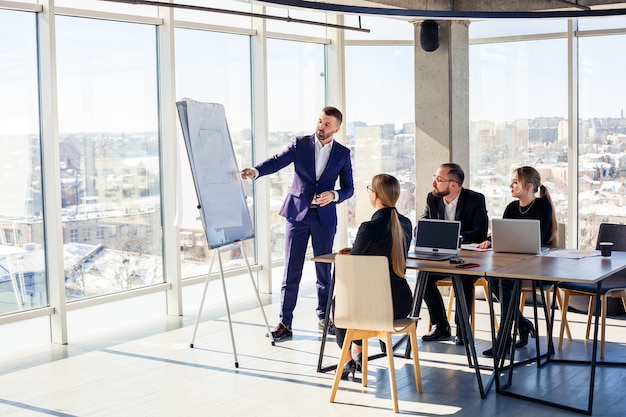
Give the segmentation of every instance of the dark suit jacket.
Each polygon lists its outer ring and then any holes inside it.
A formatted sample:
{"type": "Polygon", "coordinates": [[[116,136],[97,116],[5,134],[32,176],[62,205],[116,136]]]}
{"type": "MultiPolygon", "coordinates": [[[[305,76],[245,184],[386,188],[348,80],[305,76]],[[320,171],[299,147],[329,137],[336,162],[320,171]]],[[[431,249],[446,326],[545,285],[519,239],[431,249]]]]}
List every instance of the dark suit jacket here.
{"type": "MultiPolygon", "coordinates": [[[[480,243],[486,239],[488,230],[488,218],[484,195],[468,189],[462,188],[459,197],[456,209],[455,220],[461,221],[461,234],[463,237],[463,243],[480,243]]],[[[428,194],[425,209],[420,218],[431,219],[445,219],[445,206],[443,201],[443,197],[435,197],[432,192],[428,194]]]]}
{"type": "MultiPolygon", "coordinates": [[[[387,256],[389,260],[389,267],[391,280],[398,279],[404,279],[397,276],[392,268],[390,256],[392,243],[390,225],[390,214],[391,208],[383,208],[376,211],[373,215],[371,220],[362,223],[359,228],[352,249],[351,247],[350,255],[374,255],[387,256]]],[[[411,242],[412,232],[412,225],[410,220],[398,213],[398,217],[400,221],[404,234],[405,246],[405,256],[408,255],[408,250],[411,242]]]]}
{"type": "Polygon", "coordinates": [[[294,163],[294,178],[279,213],[290,221],[301,221],[305,216],[315,195],[324,191],[335,190],[338,194],[338,201],[317,209],[320,220],[323,225],[330,227],[336,227],[337,221],[336,204],[350,198],[354,192],[351,162],[349,149],[336,141],[334,141],[327,165],[319,180],[316,180],[315,163],[315,135],[295,137],[291,144],[280,153],[255,166],[259,173],[259,177],[276,172],[290,164],[294,163]],[[339,189],[334,188],[338,177],[339,179],[339,189]]]}

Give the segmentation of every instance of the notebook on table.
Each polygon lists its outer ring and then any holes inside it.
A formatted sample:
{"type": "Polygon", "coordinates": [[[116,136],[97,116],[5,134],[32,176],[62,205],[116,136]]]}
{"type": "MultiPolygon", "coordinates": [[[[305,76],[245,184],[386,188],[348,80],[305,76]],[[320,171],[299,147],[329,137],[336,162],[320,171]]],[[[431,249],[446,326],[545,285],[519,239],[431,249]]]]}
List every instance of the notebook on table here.
{"type": "Polygon", "coordinates": [[[458,221],[454,221],[427,219],[419,219],[415,231],[415,250],[409,254],[411,258],[425,260],[446,260],[457,256],[458,252],[461,223],[458,221]]]}
{"type": "Polygon", "coordinates": [[[492,219],[492,246],[494,252],[499,252],[540,255],[549,252],[550,248],[541,245],[541,238],[540,221],[536,219],[492,219]]]}

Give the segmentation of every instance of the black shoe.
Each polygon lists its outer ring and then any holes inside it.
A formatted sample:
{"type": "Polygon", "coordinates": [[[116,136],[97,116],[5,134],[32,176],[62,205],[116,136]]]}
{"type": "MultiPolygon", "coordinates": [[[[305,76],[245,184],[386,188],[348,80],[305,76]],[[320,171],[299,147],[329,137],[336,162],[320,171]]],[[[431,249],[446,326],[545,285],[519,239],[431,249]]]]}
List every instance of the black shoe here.
{"type": "MultiPolygon", "coordinates": [[[[286,325],[281,322],[275,327],[275,329],[271,331],[272,336],[275,342],[276,341],[282,340],[284,339],[291,338],[293,334],[292,331],[289,326],[286,325]]],[[[266,337],[270,337],[267,335],[266,333],[266,337]]]]}
{"type": "Polygon", "coordinates": [[[352,374],[353,379],[356,371],[356,364],[354,360],[350,360],[349,362],[345,364],[342,370],[341,380],[342,379],[348,379],[348,374],[352,374]]]}
{"type": "MultiPolygon", "coordinates": [[[[329,320],[327,330],[327,335],[335,335],[335,327],[333,322],[329,320]]],[[[325,323],[325,319],[319,319],[318,324],[318,330],[323,331],[324,329],[325,323]]]]}
{"type": "MultiPolygon", "coordinates": [[[[493,346],[482,352],[484,356],[491,357],[493,357],[494,352],[493,351],[493,346]]],[[[505,352],[509,352],[510,350],[510,344],[507,344],[506,348],[505,346],[505,352]]]]}
{"type": "Polygon", "coordinates": [[[519,340],[516,344],[516,347],[523,347],[527,345],[528,341],[529,335],[534,338],[536,337],[535,329],[533,324],[529,319],[523,318],[520,322],[518,330],[519,336],[519,340]]]}
{"type": "Polygon", "coordinates": [[[456,337],[455,335],[455,345],[460,346],[464,346],[464,340],[461,336],[457,335],[456,337]]]}
{"type": "Polygon", "coordinates": [[[450,332],[450,327],[448,326],[444,328],[445,327],[440,327],[436,325],[434,325],[432,331],[422,336],[422,340],[426,342],[432,341],[436,341],[442,338],[450,337],[451,333],[450,332]]]}

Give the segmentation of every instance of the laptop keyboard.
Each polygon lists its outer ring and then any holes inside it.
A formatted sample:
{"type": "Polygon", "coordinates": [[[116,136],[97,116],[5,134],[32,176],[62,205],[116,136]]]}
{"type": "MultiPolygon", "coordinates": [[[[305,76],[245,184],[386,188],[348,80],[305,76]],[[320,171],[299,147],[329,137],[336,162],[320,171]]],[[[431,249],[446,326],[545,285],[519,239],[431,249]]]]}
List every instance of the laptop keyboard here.
{"type": "Polygon", "coordinates": [[[449,254],[427,253],[417,252],[413,252],[411,256],[410,257],[415,259],[424,260],[430,260],[441,261],[450,259],[456,256],[454,255],[449,254]]]}

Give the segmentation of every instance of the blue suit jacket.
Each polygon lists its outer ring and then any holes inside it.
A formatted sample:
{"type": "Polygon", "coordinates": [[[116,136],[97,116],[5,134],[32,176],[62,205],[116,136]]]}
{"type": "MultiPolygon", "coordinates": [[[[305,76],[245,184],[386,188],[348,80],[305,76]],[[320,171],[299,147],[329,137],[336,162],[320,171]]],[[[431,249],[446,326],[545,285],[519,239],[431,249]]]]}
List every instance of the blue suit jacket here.
{"type": "Polygon", "coordinates": [[[330,227],[336,227],[337,221],[336,204],[350,198],[354,192],[352,169],[349,149],[336,141],[333,142],[331,153],[326,167],[319,180],[316,180],[315,165],[315,135],[295,137],[291,144],[280,153],[255,166],[259,173],[259,177],[276,172],[292,163],[294,164],[294,178],[279,213],[290,221],[301,221],[305,216],[316,194],[326,191],[333,190],[338,193],[338,201],[317,209],[320,220],[323,225],[330,227]],[[335,189],[336,180],[339,179],[339,188],[335,189]]]}

